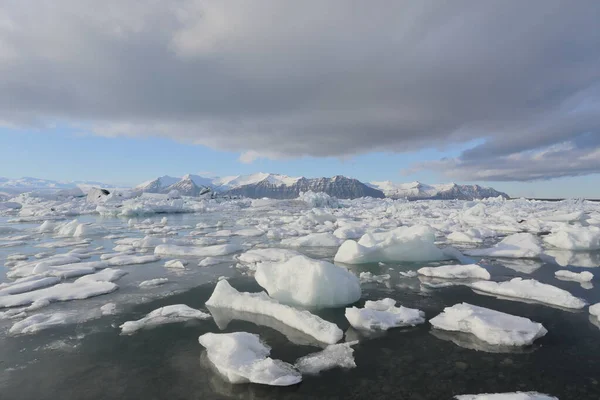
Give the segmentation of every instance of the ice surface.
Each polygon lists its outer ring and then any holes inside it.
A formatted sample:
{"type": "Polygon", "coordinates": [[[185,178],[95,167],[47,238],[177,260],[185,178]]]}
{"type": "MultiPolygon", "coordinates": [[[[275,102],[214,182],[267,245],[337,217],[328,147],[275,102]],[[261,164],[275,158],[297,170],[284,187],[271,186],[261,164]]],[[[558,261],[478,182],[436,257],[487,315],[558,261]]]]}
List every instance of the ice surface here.
{"type": "Polygon", "coordinates": [[[87,282],[81,282],[63,283],[30,292],[11,295],[0,296],[0,308],[20,306],[26,305],[41,301],[54,302],[82,299],[109,293],[114,291],[119,287],[111,282],[93,281],[87,282]]]}
{"type": "Polygon", "coordinates": [[[299,358],[295,363],[295,367],[303,374],[317,374],[322,371],[332,369],[337,367],[347,369],[355,368],[356,364],[353,356],[354,350],[351,346],[351,343],[341,343],[339,344],[329,345],[322,351],[299,358]]]}
{"type": "Polygon", "coordinates": [[[206,257],[205,259],[201,260],[198,264],[198,266],[203,267],[207,267],[213,265],[219,264],[225,261],[224,259],[213,257],[206,257]]]}
{"type": "Polygon", "coordinates": [[[299,310],[289,306],[282,304],[271,298],[265,292],[257,293],[249,293],[239,292],[235,289],[225,280],[222,280],[217,283],[213,293],[206,303],[207,306],[217,308],[226,308],[248,313],[260,314],[272,317],[284,323],[297,330],[305,333],[324,343],[333,344],[337,343],[343,336],[343,332],[333,323],[326,321],[315,315],[305,310],[299,310]]]}
{"type": "Polygon", "coordinates": [[[560,270],[555,272],[555,276],[560,279],[575,281],[580,282],[589,282],[595,277],[591,272],[587,271],[576,273],[571,271],[565,270],[560,270]]]}
{"type": "Polygon", "coordinates": [[[536,392],[515,392],[511,393],[482,394],[472,395],[463,395],[455,396],[455,399],[460,400],[559,400],[558,398],[536,392]]]}
{"type": "Polygon", "coordinates": [[[194,309],[182,304],[177,304],[160,308],[153,311],[148,314],[142,319],[134,321],[127,321],[120,326],[122,334],[131,334],[141,329],[152,328],[163,324],[176,323],[190,320],[199,319],[201,320],[210,318],[210,314],[194,309]]]}
{"type": "Polygon", "coordinates": [[[192,247],[172,245],[160,245],[155,248],[154,253],[156,255],[162,255],[182,257],[210,257],[221,256],[233,253],[244,249],[241,245],[233,243],[217,245],[202,247],[192,247]]]}
{"type": "Polygon", "coordinates": [[[531,233],[517,233],[506,237],[492,248],[484,249],[477,249],[465,251],[466,255],[487,257],[526,258],[539,258],[543,251],[539,238],[531,233]]]}
{"type": "Polygon", "coordinates": [[[279,360],[274,360],[268,357],[271,349],[262,342],[258,335],[245,332],[219,334],[207,333],[199,337],[199,343],[206,348],[208,358],[222,376],[230,382],[235,384],[248,382],[276,386],[289,386],[299,383],[302,379],[301,374],[291,365],[279,360]]]}
{"type": "Polygon", "coordinates": [[[23,278],[11,283],[5,283],[0,285],[0,296],[20,294],[21,293],[28,292],[42,288],[55,285],[62,280],[58,277],[50,277],[36,276],[32,276],[27,278],[23,278]]]}
{"type": "Polygon", "coordinates": [[[346,240],[338,250],[335,256],[335,261],[350,264],[358,264],[383,261],[384,262],[405,261],[409,262],[432,261],[448,259],[447,255],[435,245],[435,234],[432,228],[424,226],[413,226],[411,227],[400,227],[388,232],[366,234],[357,242],[353,240],[346,240]]]}
{"type": "Polygon", "coordinates": [[[111,266],[119,266],[134,265],[150,263],[155,262],[160,260],[160,257],[153,255],[136,256],[134,255],[123,255],[119,256],[113,257],[108,260],[108,264],[111,266]]]}
{"type": "Polygon", "coordinates": [[[589,313],[594,316],[600,319],[600,303],[597,303],[589,307],[589,313]]]}
{"type": "Polygon", "coordinates": [[[425,267],[418,270],[418,273],[425,276],[450,279],[479,279],[488,280],[492,277],[486,269],[476,264],[470,264],[468,265],[446,265],[435,267],[425,267]]]}
{"type": "Polygon", "coordinates": [[[346,308],[345,315],[350,324],[355,328],[361,330],[387,330],[391,328],[413,326],[424,323],[425,321],[425,313],[417,309],[406,308],[402,306],[395,307],[396,301],[390,298],[386,298],[378,301],[366,301],[364,308],[346,308]]]}
{"type": "Polygon", "coordinates": [[[110,268],[106,268],[98,272],[88,275],[83,276],[77,279],[75,282],[90,282],[95,281],[114,282],[118,280],[123,276],[128,274],[128,272],[123,270],[110,268]]]}
{"type": "Polygon", "coordinates": [[[338,307],[353,303],[361,297],[361,291],[359,279],[345,268],[337,266],[326,261],[316,260],[300,255],[281,263],[262,263],[257,267],[255,278],[259,285],[266,289],[270,296],[284,303],[293,304],[309,307],[338,307]]]}
{"type": "Polygon", "coordinates": [[[295,238],[283,239],[280,243],[285,246],[296,247],[336,247],[340,245],[343,240],[328,232],[322,233],[313,233],[308,235],[295,238]]]}
{"type": "Polygon", "coordinates": [[[515,278],[509,281],[501,282],[483,281],[475,282],[471,284],[472,289],[483,294],[490,294],[518,300],[533,301],[569,309],[580,309],[586,306],[587,303],[582,299],[575,297],[568,292],[564,290],[551,285],[545,284],[533,279],[525,280],[521,278],[515,278]]]}
{"type": "Polygon", "coordinates": [[[469,333],[490,344],[502,346],[523,346],[530,345],[537,339],[545,335],[548,331],[539,323],[533,322],[528,319],[465,303],[461,303],[450,307],[446,307],[442,313],[430,320],[431,325],[438,329],[469,333]]]}
{"type": "Polygon", "coordinates": [[[45,314],[34,314],[16,323],[10,328],[9,333],[14,335],[19,334],[29,334],[38,332],[42,330],[71,323],[74,322],[73,313],[58,312],[45,314]]]}
{"type": "Polygon", "coordinates": [[[474,229],[470,229],[467,231],[456,231],[451,233],[446,237],[448,241],[463,243],[483,243],[483,238],[481,234],[478,230],[474,229]]]}
{"type": "Polygon", "coordinates": [[[390,274],[375,275],[370,272],[361,272],[359,276],[360,281],[361,285],[363,283],[373,283],[371,282],[379,283],[383,283],[390,280],[391,277],[390,274]]]}
{"type": "Polygon", "coordinates": [[[167,278],[156,278],[154,279],[142,281],[139,285],[139,287],[143,288],[160,286],[168,282],[170,280],[167,278]]]}
{"type": "Polygon", "coordinates": [[[184,269],[188,262],[177,259],[174,260],[170,260],[165,263],[165,267],[167,268],[184,269]]]}
{"type": "Polygon", "coordinates": [[[317,207],[336,208],[341,207],[337,199],[328,195],[328,194],[321,192],[317,193],[310,191],[306,192],[301,192],[297,200],[303,201],[311,207],[317,207]]]}
{"type": "Polygon", "coordinates": [[[545,242],[555,247],[560,249],[581,251],[582,250],[590,251],[591,250],[600,250],[600,227],[592,226],[583,227],[581,226],[572,226],[566,225],[543,238],[545,242]]]}

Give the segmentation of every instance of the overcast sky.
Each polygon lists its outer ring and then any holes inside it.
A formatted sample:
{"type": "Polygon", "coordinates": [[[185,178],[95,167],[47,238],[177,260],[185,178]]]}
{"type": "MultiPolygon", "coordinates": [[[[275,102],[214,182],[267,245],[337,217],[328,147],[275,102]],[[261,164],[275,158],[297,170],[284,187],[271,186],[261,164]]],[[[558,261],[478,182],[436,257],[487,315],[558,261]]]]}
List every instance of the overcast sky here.
{"type": "MultiPolygon", "coordinates": [[[[162,1],[116,0],[8,0],[0,9],[0,139],[15,148],[24,135],[35,141],[42,135],[52,136],[57,151],[83,135],[107,136],[115,143],[128,143],[132,140],[166,140],[208,154],[218,163],[218,154],[233,154],[240,173],[256,169],[257,163],[288,171],[291,164],[300,175],[304,164],[311,175],[325,175],[337,161],[342,175],[350,159],[378,164],[368,155],[385,154],[386,162],[362,179],[402,181],[422,177],[443,181],[506,183],[531,182],[545,190],[569,179],[592,179],[599,185],[587,189],[590,196],[600,196],[600,1],[538,0],[367,1],[195,0],[162,1]],[[324,162],[322,174],[314,168],[324,162]]],[[[9,158],[6,144],[1,170],[22,176],[9,158]]],[[[164,173],[183,167],[165,155],[164,173]]],[[[222,171],[225,167],[202,165],[200,157],[195,171],[222,171]]],[[[141,170],[157,160],[135,156],[141,170]]],[[[50,166],[39,165],[39,175],[59,173],[50,166]]],[[[102,177],[97,165],[90,167],[90,175],[102,177]]],[[[78,151],[90,152],[102,150],[92,146],[78,151]]],[[[65,158],[56,161],[68,165],[65,158]]]]}

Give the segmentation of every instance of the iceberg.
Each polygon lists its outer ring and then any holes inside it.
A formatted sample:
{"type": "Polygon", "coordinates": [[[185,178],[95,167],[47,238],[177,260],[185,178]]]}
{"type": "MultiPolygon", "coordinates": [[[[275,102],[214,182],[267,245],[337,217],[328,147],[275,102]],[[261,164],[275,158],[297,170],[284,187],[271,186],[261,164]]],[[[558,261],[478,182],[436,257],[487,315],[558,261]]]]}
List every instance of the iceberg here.
{"type": "Polygon", "coordinates": [[[237,311],[265,315],[271,317],[295,329],[313,337],[321,342],[329,344],[334,344],[343,338],[343,332],[334,324],[324,320],[306,310],[299,310],[289,306],[282,304],[271,298],[265,292],[257,293],[248,293],[240,292],[235,289],[225,280],[222,280],[217,283],[213,293],[206,303],[207,307],[232,309],[237,311]]]}
{"type": "Polygon", "coordinates": [[[357,307],[346,308],[345,315],[350,324],[355,328],[361,330],[387,330],[391,328],[413,326],[424,323],[425,321],[425,313],[417,309],[406,308],[402,306],[395,307],[396,301],[390,298],[386,298],[378,301],[367,301],[364,308],[355,308],[357,307]]]}
{"type": "Polygon", "coordinates": [[[472,289],[483,294],[489,294],[516,300],[532,301],[568,309],[580,309],[586,306],[587,302],[582,299],[575,297],[568,292],[564,290],[551,285],[545,284],[533,279],[525,280],[521,278],[513,278],[512,280],[503,282],[482,281],[471,283],[472,289]]]}
{"type": "Polygon", "coordinates": [[[139,320],[126,322],[120,326],[122,334],[131,334],[141,329],[153,328],[160,325],[187,321],[197,319],[201,320],[210,318],[210,314],[194,309],[182,304],[177,304],[160,308],[153,311],[148,314],[143,318],[139,320]]]}
{"type": "Polygon", "coordinates": [[[476,279],[489,280],[491,277],[490,273],[484,268],[476,264],[471,264],[467,265],[446,265],[435,267],[425,267],[418,270],[418,274],[430,277],[450,279],[476,279]]]}
{"type": "Polygon", "coordinates": [[[212,333],[207,333],[199,337],[199,343],[206,348],[208,358],[220,374],[230,382],[235,384],[248,382],[274,386],[289,386],[299,383],[302,379],[301,374],[291,365],[279,360],[274,360],[268,357],[271,349],[261,341],[258,335],[244,332],[218,334],[212,333]]]}
{"type": "Polygon", "coordinates": [[[469,333],[490,344],[502,346],[525,346],[530,345],[537,339],[544,336],[547,332],[543,325],[522,317],[512,315],[462,302],[451,307],[446,307],[442,313],[430,320],[430,324],[435,328],[443,330],[469,333]]]}
{"type": "Polygon", "coordinates": [[[538,258],[542,255],[543,251],[539,238],[531,233],[517,233],[506,237],[492,248],[467,250],[465,254],[472,256],[510,258],[538,258]]]}
{"type": "Polygon", "coordinates": [[[437,261],[451,258],[435,245],[435,234],[432,228],[424,226],[414,226],[410,227],[400,227],[388,232],[364,234],[358,242],[351,240],[347,240],[339,248],[334,258],[335,262],[351,264],[359,264],[377,262],[392,262],[403,261],[410,262],[437,261]]]}
{"type": "Polygon", "coordinates": [[[355,368],[356,364],[353,356],[354,350],[351,346],[354,343],[341,343],[327,346],[324,350],[314,353],[308,355],[300,358],[296,361],[294,366],[303,374],[312,374],[314,375],[326,370],[332,369],[337,367],[345,369],[355,368]]]}
{"type": "Polygon", "coordinates": [[[568,226],[568,225],[544,237],[545,242],[557,248],[565,250],[583,251],[600,250],[600,227],[592,226],[583,227],[581,226],[568,226]]]}
{"type": "Polygon", "coordinates": [[[360,280],[345,268],[337,266],[326,261],[316,260],[301,255],[290,259],[283,263],[262,263],[257,267],[255,278],[260,286],[266,289],[270,296],[284,303],[293,304],[308,307],[338,307],[353,303],[361,298],[360,280]]]}

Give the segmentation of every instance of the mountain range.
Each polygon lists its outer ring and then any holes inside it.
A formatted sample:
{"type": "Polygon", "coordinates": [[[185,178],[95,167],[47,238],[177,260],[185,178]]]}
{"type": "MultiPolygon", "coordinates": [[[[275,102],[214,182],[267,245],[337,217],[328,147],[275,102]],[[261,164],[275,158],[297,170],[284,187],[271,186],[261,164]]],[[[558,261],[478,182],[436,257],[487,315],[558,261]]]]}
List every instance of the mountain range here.
{"type": "MultiPolygon", "coordinates": [[[[367,183],[339,175],[329,178],[290,177],[285,175],[266,173],[256,173],[256,174],[210,178],[191,174],[181,177],[163,176],[143,183],[133,188],[134,191],[152,193],[168,193],[174,190],[185,196],[225,195],[254,198],[294,199],[303,191],[324,192],[332,196],[342,199],[365,197],[418,200],[423,199],[449,199],[470,200],[482,198],[502,196],[508,198],[509,196],[492,188],[475,185],[459,185],[454,183],[435,185],[430,185],[419,182],[395,183],[388,181],[379,181],[367,183]]],[[[93,181],[82,181],[66,182],[26,177],[19,179],[0,178],[0,190],[14,193],[35,190],[57,190],[79,187],[85,191],[91,187],[114,188],[115,186],[93,181]]]]}

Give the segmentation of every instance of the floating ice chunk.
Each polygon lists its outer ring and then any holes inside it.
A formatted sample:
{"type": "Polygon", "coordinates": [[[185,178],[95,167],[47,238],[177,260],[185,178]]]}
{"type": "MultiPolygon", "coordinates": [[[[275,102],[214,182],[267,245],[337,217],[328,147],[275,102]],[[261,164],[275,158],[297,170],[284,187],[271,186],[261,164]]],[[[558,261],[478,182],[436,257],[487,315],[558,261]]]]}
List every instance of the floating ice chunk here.
{"type": "Polygon", "coordinates": [[[310,354],[300,358],[295,363],[295,367],[303,374],[317,374],[322,371],[332,369],[337,367],[347,369],[355,368],[356,365],[353,354],[354,350],[351,346],[351,343],[342,343],[327,346],[324,350],[319,352],[310,354]]]}
{"type": "Polygon", "coordinates": [[[493,345],[504,346],[523,346],[530,345],[537,339],[545,335],[547,331],[541,324],[522,317],[512,315],[462,302],[451,307],[446,307],[442,313],[430,320],[431,325],[438,329],[449,331],[463,332],[472,334],[481,340],[493,345]]]}
{"type": "Polygon", "coordinates": [[[413,262],[442,260],[450,258],[434,244],[435,238],[434,232],[431,228],[423,226],[414,226],[410,227],[400,227],[388,232],[367,234],[363,236],[358,242],[351,240],[345,241],[338,250],[334,261],[351,264],[358,264],[382,261],[386,262],[403,261],[413,262]]]}
{"type": "Polygon", "coordinates": [[[359,276],[360,282],[361,283],[369,283],[374,282],[379,283],[383,283],[390,280],[391,277],[390,274],[376,275],[374,275],[370,272],[361,272],[359,276]]]}
{"type": "Polygon", "coordinates": [[[521,278],[513,278],[512,280],[503,282],[481,281],[472,283],[471,288],[478,292],[519,300],[527,300],[570,309],[581,309],[587,304],[584,300],[573,296],[569,292],[551,285],[545,284],[533,279],[525,280],[521,278]]]}
{"type": "Polygon", "coordinates": [[[217,245],[202,247],[189,247],[173,245],[160,245],[155,248],[154,253],[156,255],[162,255],[186,257],[212,257],[226,255],[239,251],[243,249],[241,245],[232,243],[229,244],[217,245]]]}
{"type": "Polygon", "coordinates": [[[361,295],[360,281],[357,277],[346,269],[330,263],[326,261],[316,260],[301,255],[293,258],[283,263],[262,263],[257,267],[255,278],[259,285],[266,289],[270,296],[284,303],[293,304],[309,307],[338,307],[353,303],[359,299],[361,295]]]}
{"type": "Polygon", "coordinates": [[[492,248],[467,250],[465,253],[472,256],[516,258],[536,258],[540,257],[543,251],[539,238],[531,233],[517,233],[506,237],[492,248]]]}
{"type": "Polygon", "coordinates": [[[102,269],[102,271],[80,277],[74,282],[90,282],[95,281],[114,282],[118,280],[123,276],[128,274],[128,272],[118,269],[108,268],[102,269]]]}
{"type": "Polygon", "coordinates": [[[19,253],[15,253],[17,254],[11,254],[6,257],[6,260],[11,261],[24,261],[28,259],[29,257],[28,255],[19,253]]]}
{"type": "Polygon", "coordinates": [[[581,211],[575,211],[577,212],[567,213],[568,214],[562,213],[558,213],[541,217],[540,219],[544,221],[561,222],[584,222],[587,218],[585,212],[581,211]]]}
{"type": "Polygon", "coordinates": [[[254,249],[247,251],[243,253],[238,256],[238,260],[242,263],[247,264],[255,264],[263,262],[285,262],[292,258],[296,256],[301,255],[299,252],[287,249],[271,248],[267,248],[265,249],[254,249]]]}
{"type": "Polygon", "coordinates": [[[340,204],[336,198],[329,195],[327,193],[321,192],[316,193],[311,191],[306,192],[300,192],[298,200],[302,201],[306,203],[311,207],[315,207],[332,208],[339,208],[340,204]]]}
{"type": "Polygon", "coordinates": [[[70,278],[94,273],[96,270],[108,267],[108,263],[104,261],[91,261],[93,262],[73,263],[62,265],[49,266],[42,262],[38,263],[31,273],[36,274],[41,274],[49,276],[57,276],[66,279],[70,278]]]}
{"type": "Polygon", "coordinates": [[[295,329],[305,333],[324,343],[333,344],[339,341],[343,336],[343,332],[334,324],[324,320],[319,317],[304,310],[299,310],[292,307],[281,304],[268,296],[264,292],[258,293],[242,293],[231,287],[227,280],[221,280],[217,284],[213,293],[206,303],[207,306],[218,308],[227,308],[243,312],[266,315],[276,319],[286,324],[295,329]]]}
{"type": "Polygon", "coordinates": [[[225,260],[219,258],[213,257],[207,257],[199,262],[198,266],[202,267],[206,267],[214,265],[219,264],[225,261],[225,260]]]}
{"type": "Polygon", "coordinates": [[[461,395],[455,396],[455,399],[460,400],[559,400],[558,398],[536,392],[515,392],[511,393],[482,394],[474,395],[461,395]]]}
{"type": "Polygon", "coordinates": [[[472,264],[468,265],[446,265],[435,267],[425,267],[418,270],[417,272],[422,275],[432,277],[450,279],[478,279],[489,280],[491,276],[487,270],[476,264],[472,264]]]}
{"type": "Polygon", "coordinates": [[[179,304],[162,307],[151,312],[141,319],[136,321],[128,321],[120,326],[122,334],[131,334],[141,329],[151,328],[165,324],[182,322],[195,319],[199,319],[201,320],[210,318],[210,314],[194,309],[182,304],[179,304]]]}
{"type": "Polygon", "coordinates": [[[62,280],[58,277],[49,277],[33,276],[26,278],[20,279],[12,283],[8,284],[4,284],[0,285],[0,296],[11,295],[28,292],[42,288],[54,285],[60,282],[62,280]]]}
{"type": "Polygon", "coordinates": [[[10,295],[0,296],[0,308],[4,308],[27,305],[39,301],[44,301],[53,302],[83,299],[109,293],[114,291],[119,287],[111,282],[94,281],[88,282],[83,282],[63,283],[50,287],[41,289],[31,292],[10,295]]]}
{"type": "Polygon", "coordinates": [[[299,383],[302,379],[301,374],[289,364],[279,360],[274,360],[268,357],[271,349],[260,341],[260,336],[244,332],[218,334],[207,333],[199,337],[199,343],[206,348],[208,358],[222,376],[232,383],[244,383],[248,382],[276,386],[289,386],[299,383]]]}
{"type": "Polygon", "coordinates": [[[581,250],[600,250],[600,227],[592,226],[582,227],[570,226],[566,225],[560,229],[544,237],[545,242],[559,249],[572,250],[580,251],[581,250]]]}
{"type": "Polygon", "coordinates": [[[116,304],[114,303],[108,303],[100,307],[101,313],[103,315],[112,315],[116,314],[116,304]]]}
{"type": "Polygon", "coordinates": [[[170,260],[165,263],[165,267],[167,268],[184,269],[185,269],[185,267],[188,263],[187,261],[179,260],[180,259],[176,259],[174,260],[170,260]]]}
{"type": "Polygon", "coordinates": [[[245,229],[241,229],[233,232],[234,237],[235,236],[254,237],[262,236],[266,233],[262,230],[255,228],[247,228],[245,229]]]}
{"type": "Polygon", "coordinates": [[[108,264],[111,266],[119,266],[134,265],[150,263],[155,262],[160,260],[160,257],[153,255],[136,256],[132,255],[122,255],[114,257],[107,260],[108,264]]]}
{"type": "Polygon", "coordinates": [[[89,239],[77,240],[73,240],[64,240],[49,242],[38,244],[34,247],[51,249],[54,248],[59,248],[77,246],[82,246],[89,245],[90,241],[89,239]]]}
{"type": "Polygon", "coordinates": [[[308,235],[295,238],[282,239],[281,244],[285,246],[296,247],[336,247],[340,245],[343,240],[339,238],[328,232],[322,233],[313,233],[308,235]]]}
{"type": "Polygon", "coordinates": [[[540,268],[543,264],[540,260],[520,259],[503,259],[501,263],[504,267],[511,269],[518,272],[526,274],[530,274],[534,272],[540,268]]]}
{"type": "Polygon", "coordinates": [[[38,332],[45,329],[68,324],[74,322],[74,313],[56,312],[55,313],[43,314],[34,314],[16,323],[10,328],[9,333],[14,335],[21,334],[30,334],[38,332]]]}
{"type": "Polygon", "coordinates": [[[415,277],[418,276],[418,273],[412,270],[410,270],[405,272],[403,271],[399,271],[399,274],[404,277],[409,278],[415,277]]]}
{"type": "Polygon", "coordinates": [[[412,326],[425,323],[425,313],[417,309],[406,308],[402,306],[395,307],[396,301],[390,298],[386,298],[378,301],[367,301],[364,308],[346,308],[345,315],[347,319],[354,328],[361,330],[387,330],[391,328],[412,326]]]}
{"type": "Polygon", "coordinates": [[[156,278],[154,279],[142,281],[139,285],[140,288],[153,287],[159,286],[164,284],[168,282],[170,280],[167,278],[156,278]]]}
{"type": "Polygon", "coordinates": [[[544,255],[547,256],[552,257],[554,262],[563,267],[570,266],[592,268],[600,267],[600,252],[581,252],[562,250],[547,250],[544,255]]]}
{"type": "Polygon", "coordinates": [[[85,237],[103,235],[107,234],[106,229],[102,227],[97,225],[85,224],[79,224],[75,230],[73,234],[74,237],[85,237]]]}
{"type": "Polygon", "coordinates": [[[478,231],[474,229],[470,229],[464,232],[456,231],[451,233],[447,236],[447,240],[449,241],[463,243],[482,243],[483,239],[478,231]]]}
{"type": "Polygon", "coordinates": [[[589,307],[589,313],[594,316],[600,319],[600,303],[597,303],[589,307]]]}
{"type": "Polygon", "coordinates": [[[589,282],[593,279],[594,275],[589,271],[585,271],[578,273],[566,270],[560,270],[555,272],[555,276],[560,279],[569,280],[579,282],[589,282]]]}

